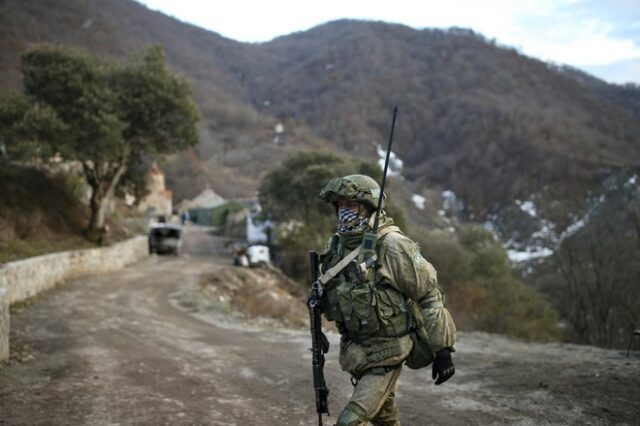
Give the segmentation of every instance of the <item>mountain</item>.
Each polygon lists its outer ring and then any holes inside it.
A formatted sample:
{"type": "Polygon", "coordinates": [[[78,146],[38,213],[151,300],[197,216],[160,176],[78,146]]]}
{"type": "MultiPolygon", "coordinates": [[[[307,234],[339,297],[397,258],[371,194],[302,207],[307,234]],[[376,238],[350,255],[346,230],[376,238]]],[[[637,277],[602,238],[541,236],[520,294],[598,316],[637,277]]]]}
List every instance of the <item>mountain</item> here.
{"type": "MultiPolygon", "coordinates": [[[[121,59],[151,43],[164,46],[170,67],[190,78],[203,118],[201,128],[202,142],[196,152],[188,152],[169,162],[167,180],[179,198],[190,198],[198,194],[208,183],[225,195],[252,195],[256,187],[258,171],[263,169],[261,159],[274,157],[271,164],[293,152],[294,146],[277,146],[271,142],[277,121],[273,118],[257,112],[247,100],[250,96],[239,78],[244,68],[249,68],[262,62],[260,53],[255,53],[254,47],[236,42],[149,10],[135,1],[117,0],[106,2],[78,0],[46,0],[35,2],[3,1],[0,5],[0,47],[3,53],[0,58],[0,91],[20,90],[20,52],[32,45],[43,42],[64,44],[121,59]]],[[[309,139],[302,130],[299,138],[302,144],[309,139]]]]}
{"type": "Polygon", "coordinates": [[[20,89],[20,51],[40,42],[67,44],[120,59],[151,42],[164,46],[171,67],[190,78],[203,116],[201,128],[202,144],[195,150],[167,161],[167,179],[179,198],[194,196],[208,183],[223,196],[252,195],[260,176],[298,149],[327,149],[376,160],[377,146],[386,143],[392,106],[399,105],[400,114],[394,151],[404,163],[402,173],[406,190],[424,194],[429,186],[453,190],[464,203],[466,214],[481,217],[543,190],[553,199],[584,192],[617,170],[640,166],[640,88],[610,85],[585,74],[539,61],[498,45],[467,29],[421,30],[379,22],[340,20],[259,44],[240,43],[168,17],[129,0],[43,0],[36,2],[5,0],[0,4],[0,91],[20,89]]]}
{"type": "MultiPolygon", "coordinates": [[[[452,189],[478,211],[483,212],[516,197],[523,197],[547,186],[558,186],[573,191],[577,185],[587,184],[613,168],[640,165],[640,126],[634,111],[609,91],[587,86],[573,77],[542,62],[525,57],[512,50],[501,48],[469,31],[414,30],[403,26],[380,23],[340,21],[327,24],[304,33],[278,39],[264,46],[282,61],[278,65],[278,78],[264,81],[258,88],[266,92],[261,96],[271,100],[272,113],[283,116],[300,115],[316,133],[353,152],[375,152],[370,143],[383,143],[388,125],[388,113],[394,104],[400,105],[401,115],[396,146],[399,156],[405,160],[405,176],[411,181],[430,186],[435,184],[452,189]]],[[[613,87],[638,102],[640,96],[636,90],[613,87]]]]}

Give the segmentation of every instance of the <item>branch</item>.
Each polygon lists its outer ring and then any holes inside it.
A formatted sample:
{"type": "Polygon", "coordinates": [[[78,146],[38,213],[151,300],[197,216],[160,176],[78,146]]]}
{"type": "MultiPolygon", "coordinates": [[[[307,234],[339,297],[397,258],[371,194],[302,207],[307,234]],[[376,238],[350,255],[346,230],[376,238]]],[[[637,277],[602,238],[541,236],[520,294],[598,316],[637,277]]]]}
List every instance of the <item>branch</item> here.
{"type": "Polygon", "coordinates": [[[113,194],[117,185],[119,181],[126,171],[127,167],[126,163],[124,161],[120,163],[119,164],[115,172],[110,181],[109,186],[107,190],[107,194],[109,195],[113,194]]]}
{"type": "Polygon", "coordinates": [[[88,184],[93,188],[96,188],[98,185],[98,180],[96,175],[95,166],[94,164],[93,168],[89,163],[89,161],[82,161],[82,165],[84,174],[88,184]]]}

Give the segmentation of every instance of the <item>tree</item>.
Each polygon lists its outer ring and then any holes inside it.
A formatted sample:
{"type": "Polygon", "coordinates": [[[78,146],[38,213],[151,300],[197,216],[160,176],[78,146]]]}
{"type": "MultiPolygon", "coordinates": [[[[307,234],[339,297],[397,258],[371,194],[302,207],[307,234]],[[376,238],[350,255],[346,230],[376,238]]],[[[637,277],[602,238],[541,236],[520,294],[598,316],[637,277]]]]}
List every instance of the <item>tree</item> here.
{"type": "Polygon", "coordinates": [[[51,153],[44,141],[51,141],[60,139],[66,130],[66,126],[62,123],[53,109],[46,105],[32,100],[21,94],[9,94],[0,98],[0,160],[29,160],[46,158],[51,153]]]}
{"type": "Polygon", "coordinates": [[[633,172],[616,175],[607,184],[608,190],[588,202],[590,214],[585,217],[583,228],[562,240],[554,256],[555,263],[560,273],[563,296],[560,307],[580,342],[606,347],[624,347],[632,331],[640,325],[640,230],[640,190],[637,185],[637,178],[633,172]]]}
{"type": "Polygon", "coordinates": [[[86,181],[91,188],[91,217],[88,227],[88,236],[98,239],[104,232],[107,202],[130,165],[142,161],[143,156],[172,153],[197,144],[197,123],[199,116],[187,81],[167,70],[162,50],[157,47],[148,48],[142,54],[131,59],[124,65],[90,56],[85,53],[61,47],[41,46],[23,54],[24,85],[26,94],[54,111],[66,128],[65,137],[51,141],[52,148],[66,158],[81,162],[86,181]]]}

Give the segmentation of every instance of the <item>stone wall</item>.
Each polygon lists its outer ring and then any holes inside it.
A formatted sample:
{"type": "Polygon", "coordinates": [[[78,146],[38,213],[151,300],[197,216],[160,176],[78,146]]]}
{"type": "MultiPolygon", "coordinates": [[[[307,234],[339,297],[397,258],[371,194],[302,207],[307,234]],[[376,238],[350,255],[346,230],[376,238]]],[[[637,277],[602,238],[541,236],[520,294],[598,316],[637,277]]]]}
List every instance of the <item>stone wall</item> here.
{"type": "Polygon", "coordinates": [[[45,255],[9,263],[0,267],[0,361],[8,358],[9,306],[14,303],[23,301],[66,280],[113,271],[117,270],[148,255],[147,237],[140,236],[108,247],[55,253],[45,255]]]}

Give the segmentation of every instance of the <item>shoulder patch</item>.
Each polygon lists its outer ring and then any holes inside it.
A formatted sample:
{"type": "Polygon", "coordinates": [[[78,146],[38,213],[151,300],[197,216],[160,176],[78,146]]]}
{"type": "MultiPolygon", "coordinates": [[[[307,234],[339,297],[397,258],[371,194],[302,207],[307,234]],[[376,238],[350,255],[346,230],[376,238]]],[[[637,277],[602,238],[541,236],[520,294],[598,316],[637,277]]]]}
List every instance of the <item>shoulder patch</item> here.
{"type": "Polygon", "coordinates": [[[426,259],[422,256],[418,248],[414,253],[410,256],[413,264],[417,267],[420,267],[427,264],[427,263],[426,259]]]}

